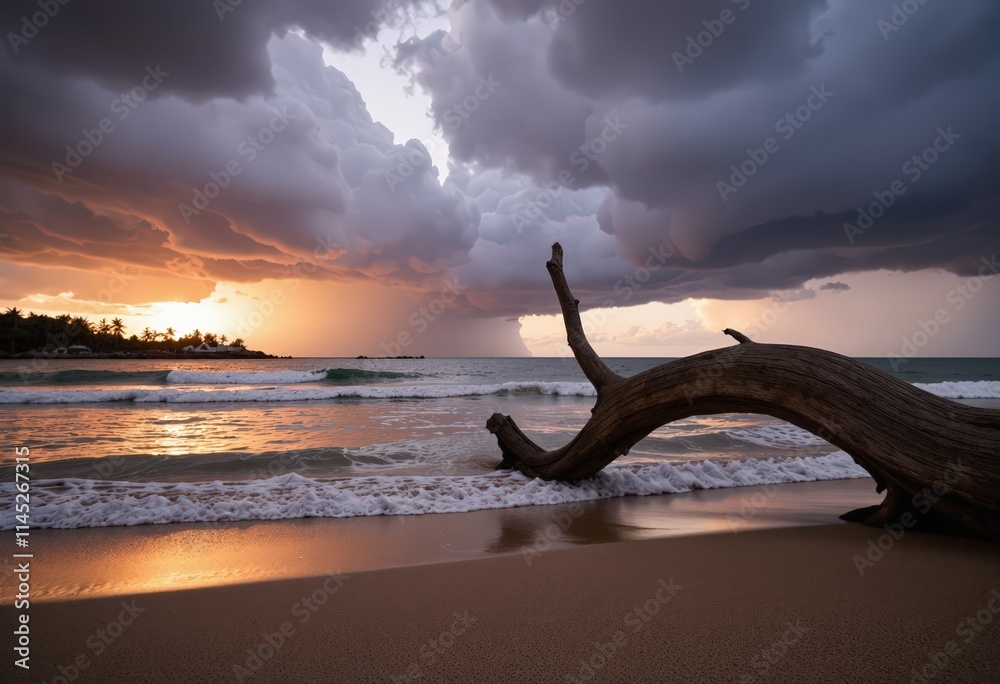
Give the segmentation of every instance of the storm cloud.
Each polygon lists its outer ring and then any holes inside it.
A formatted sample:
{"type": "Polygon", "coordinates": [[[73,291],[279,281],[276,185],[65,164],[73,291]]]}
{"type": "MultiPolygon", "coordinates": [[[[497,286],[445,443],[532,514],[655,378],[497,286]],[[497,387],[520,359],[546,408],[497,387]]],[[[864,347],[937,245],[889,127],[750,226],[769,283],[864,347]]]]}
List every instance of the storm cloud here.
{"type": "MultiPolygon", "coordinates": [[[[802,289],[807,281],[866,271],[938,269],[971,276],[1000,248],[1000,141],[994,127],[1000,115],[1000,6],[989,0],[955,3],[721,0],[679,3],[521,0],[467,0],[446,10],[451,28],[397,44],[394,64],[431,97],[430,114],[450,147],[451,166],[441,182],[424,141],[400,141],[368,112],[358,89],[341,71],[323,64],[322,45],[349,52],[429,5],[380,0],[218,3],[180,2],[54,4],[47,15],[37,2],[8,2],[0,12],[5,44],[0,60],[0,233],[0,258],[21,270],[33,268],[108,269],[125,264],[151,277],[180,277],[210,292],[213,282],[295,278],[376,283],[419,295],[439,290],[443,278],[459,276],[465,287],[452,306],[467,316],[512,316],[556,310],[542,264],[553,240],[565,244],[569,276],[585,306],[621,306],[689,298],[748,299],[802,289]],[[641,274],[641,287],[622,286],[641,274]]],[[[657,340],[678,333],[670,328],[636,331],[636,339],[657,340]]]]}

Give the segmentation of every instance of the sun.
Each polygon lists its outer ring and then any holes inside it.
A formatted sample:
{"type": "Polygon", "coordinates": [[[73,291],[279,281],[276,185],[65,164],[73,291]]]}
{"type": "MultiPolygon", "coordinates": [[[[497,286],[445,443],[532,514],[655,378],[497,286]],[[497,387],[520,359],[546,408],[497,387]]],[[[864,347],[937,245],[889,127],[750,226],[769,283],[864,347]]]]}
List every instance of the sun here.
{"type": "Polygon", "coordinates": [[[148,327],[159,333],[163,333],[172,328],[175,338],[183,337],[197,329],[202,333],[210,332],[234,339],[237,335],[240,306],[229,298],[221,295],[218,290],[209,297],[196,302],[163,301],[150,303],[145,314],[134,318],[134,325],[139,326],[138,330],[132,329],[134,333],[148,327]]]}

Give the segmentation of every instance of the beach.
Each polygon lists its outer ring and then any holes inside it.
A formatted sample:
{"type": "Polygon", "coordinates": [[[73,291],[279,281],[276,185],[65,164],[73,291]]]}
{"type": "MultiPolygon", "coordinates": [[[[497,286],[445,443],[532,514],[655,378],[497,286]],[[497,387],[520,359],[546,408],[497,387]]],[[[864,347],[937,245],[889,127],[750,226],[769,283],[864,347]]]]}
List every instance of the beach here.
{"type": "MultiPolygon", "coordinates": [[[[494,411],[511,415],[546,449],[566,444],[589,419],[595,391],[572,359],[286,359],[188,364],[95,360],[38,369],[7,364],[0,373],[0,424],[13,448],[0,459],[0,527],[4,527],[0,619],[13,629],[27,616],[30,672],[4,661],[4,681],[67,682],[892,681],[989,681],[1000,665],[993,593],[1000,588],[1000,548],[990,542],[843,523],[840,514],[881,502],[873,480],[850,456],[816,435],[768,416],[744,414],[693,416],[658,429],[592,478],[569,484],[496,469],[499,447],[483,426],[494,411]],[[15,484],[29,486],[27,546],[16,548],[15,484]]],[[[1000,365],[993,359],[916,360],[898,375],[939,396],[988,408],[1000,404],[1000,365]]],[[[630,376],[662,360],[612,359],[614,370],[630,376]]]]}
{"type": "MultiPolygon", "coordinates": [[[[35,587],[51,596],[31,605],[32,651],[30,679],[15,673],[15,681],[141,682],[584,681],[881,681],[994,681],[1000,660],[1000,547],[991,542],[912,532],[895,536],[884,530],[839,522],[837,512],[879,500],[869,479],[793,484],[445,515],[264,522],[219,531],[206,524],[36,532],[35,587]],[[73,561],[83,553],[93,560],[87,566],[73,561]]],[[[10,601],[4,601],[3,624],[11,624],[10,601]]]]}

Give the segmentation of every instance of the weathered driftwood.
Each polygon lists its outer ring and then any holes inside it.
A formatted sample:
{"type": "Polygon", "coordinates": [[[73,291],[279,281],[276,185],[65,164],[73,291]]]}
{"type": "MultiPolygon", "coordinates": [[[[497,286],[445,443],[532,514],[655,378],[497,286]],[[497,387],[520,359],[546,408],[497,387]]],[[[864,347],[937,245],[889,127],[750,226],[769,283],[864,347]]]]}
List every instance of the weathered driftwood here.
{"type": "Polygon", "coordinates": [[[578,307],[562,272],[562,248],[557,242],[547,266],[561,306],[570,346],[581,368],[598,392],[590,421],[565,447],[544,451],[523,434],[511,417],[496,413],[486,426],[496,436],[504,459],[497,468],[510,468],[545,479],[576,481],[595,474],[659,426],[690,416],[736,412],[765,414],[793,423],[844,450],[875,479],[878,492],[887,492],[883,504],[846,513],[843,519],[879,526],[896,522],[907,528],[942,530],[1000,539],[1000,411],[970,407],[932,395],[861,362],[828,351],[808,347],[754,343],[736,330],[724,330],[741,344],[672,361],[625,379],[613,372],[593,350],[584,335],[578,307]]]}

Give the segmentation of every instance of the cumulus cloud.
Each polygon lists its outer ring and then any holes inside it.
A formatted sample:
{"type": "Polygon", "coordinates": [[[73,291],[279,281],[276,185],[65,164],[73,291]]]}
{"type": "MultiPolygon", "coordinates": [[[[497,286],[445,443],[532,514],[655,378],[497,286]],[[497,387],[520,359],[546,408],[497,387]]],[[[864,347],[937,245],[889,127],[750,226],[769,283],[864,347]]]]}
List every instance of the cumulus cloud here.
{"type": "MultiPolygon", "coordinates": [[[[466,315],[509,316],[557,310],[543,265],[553,240],[566,247],[568,275],[585,307],[617,307],[690,298],[759,299],[779,290],[814,296],[804,283],[856,271],[939,269],[971,276],[1000,246],[1000,141],[993,130],[1000,108],[994,77],[1000,64],[1000,6],[989,0],[926,4],[900,21],[889,0],[861,3],[844,0],[578,3],[549,0],[468,0],[447,10],[451,28],[399,44],[394,62],[431,96],[430,113],[449,145],[452,163],[441,183],[423,141],[400,141],[370,115],[358,90],[342,72],[323,65],[321,42],[350,51],[419,5],[389,1],[242,3],[220,17],[210,2],[67,4],[26,42],[9,40],[0,58],[0,224],[0,257],[23,279],[1,283],[8,296],[39,280],[32,267],[93,273],[128,266],[152,281],[173,278],[185,292],[206,296],[219,280],[248,283],[294,278],[379,283],[418,296],[435,291],[443,278],[459,277],[464,289],[452,305],[466,315]],[[881,21],[900,23],[887,34],[881,21]]],[[[0,10],[5,34],[21,35],[37,4],[17,1],[0,10]]],[[[634,334],[637,340],[672,334],[648,329],[634,334]]]]}
{"type": "MultiPolygon", "coordinates": [[[[474,206],[454,188],[440,186],[429,162],[420,164],[403,178],[397,173],[401,160],[429,158],[418,140],[399,146],[385,127],[372,120],[352,83],[338,70],[323,66],[320,45],[292,34],[272,39],[269,53],[276,85],[274,97],[249,96],[244,102],[223,98],[200,104],[173,97],[141,101],[124,116],[115,110],[116,93],[88,80],[60,74],[41,75],[9,66],[2,72],[7,91],[16,99],[30,100],[45,91],[53,109],[43,117],[28,109],[6,108],[0,141],[5,151],[0,184],[4,229],[11,236],[0,247],[7,259],[40,265],[57,263],[90,269],[125,263],[194,278],[256,282],[265,278],[301,277],[342,278],[364,275],[384,282],[418,287],[425,276],[464,262],[476,237],[477,217],[474,206]]],[[[163,67],[164,86],[176,75],[163,67]]]]}
{"type": "Polygon", "coordinates": [[[91,80],[113,92],[133,88],[137,73],[146,65],[161,64],[172,76],[159,95],[169,93],[200,102],[222,97],[241,98],[272,93],[277,86],[267,45],[274,35],[282,36],[290,30],[302,30],[308,37],[345,49],[358,49],[388,24],[401,22],[408,11],[421,4],[419,0],[352,0],[348,2],[317,2],[313,0],[291,0],[256,2],[181,0],[151,0],[139,4],[125,0],[106,0],[98,9],[85,3],[60,3],[51,19],[33,20],[40,8],[37,0],[9,0],[0,10],[0,23],[6,37],[6,59],[37,72],[54,73],[91,80]]]}
{"type": "MultiPolygon", "coordinates": [[[[1000,143],[991,130],[999,110],[992,75],[1000,63],[1000,47],[992,37],[1000,27],[1000,10],[994,2],[971,2],[961,7],[923,5],[915,15],[894,19],[892,2],[676,3],[585,3],[560,16],[557,3],[471,0],[452,12],[451,51],[440,34],[401,47],[400,58],[434,99],[432,111],[456,158],[482,168],[515,169],[541,187],[557,187],[564,194],[592,187],[607,195],[596,213],[600,230],[616,239],[618,253],[627,264],[637,268],[651,248],[669,247],[673,253],[635,300],[675,301],[691,296],[756,297],[770,290],[796,289],[809,279],[859,271],[943,268],[963,275],[977,272],[981,258],[1000,248],[999,204],[992,189],[1000,179],[1000,143]],[[478,79],[491,74],[505,84],[480,101],[475,98],[478,79]],[[691,65],[673,58],[706,30],[691,65]],[[879,21],[905,22],[887,36],[879,21]],[[729,9],[723,29],[714,21],[729,9]],[[463,107],[468,116],[459,121],[452,115],[463,107]],[[607,135],[608,120],[617,122],[615,133],[607,135]]],[[[582,289],[614,287],[604,275],[585,283],[582,289]]],[[[580,240],[591,240],[591,231],[580,230],[580,240]]]]}

